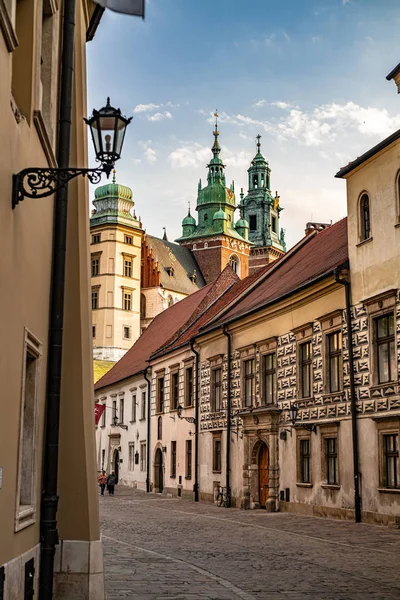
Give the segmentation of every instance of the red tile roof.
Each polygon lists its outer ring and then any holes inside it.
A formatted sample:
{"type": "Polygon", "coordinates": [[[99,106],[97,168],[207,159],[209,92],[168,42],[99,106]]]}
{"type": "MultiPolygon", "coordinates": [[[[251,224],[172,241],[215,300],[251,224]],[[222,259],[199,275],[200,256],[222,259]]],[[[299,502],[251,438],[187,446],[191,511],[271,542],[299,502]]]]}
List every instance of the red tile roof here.
{"type": "Polygon", "coordinates": [[[95,390],[98,390],[139,373],[148,367],[147,362],[151,354],[164,345],[188,320],[199,305],[209,292],[213,284],[209,284],[159,314],[151,323],[132,347],[115,365],[112,369],[105,374],[95,385],[95,390]]]}
{"type": "Polygon", "coordinates": [[[212,328],[220,326],[226,322],[231,321],[295,292],[303,286],[311,283],[321,277],[330,273],[336,268],[345,264],[348,260],[347,217],[321,232],[307,236],[291,251],[280,259],[278,264],[274,263],[277,268],[272,268],[265,273],[265,278],[261,281],[219,319],[212,324],[212,328]]]}

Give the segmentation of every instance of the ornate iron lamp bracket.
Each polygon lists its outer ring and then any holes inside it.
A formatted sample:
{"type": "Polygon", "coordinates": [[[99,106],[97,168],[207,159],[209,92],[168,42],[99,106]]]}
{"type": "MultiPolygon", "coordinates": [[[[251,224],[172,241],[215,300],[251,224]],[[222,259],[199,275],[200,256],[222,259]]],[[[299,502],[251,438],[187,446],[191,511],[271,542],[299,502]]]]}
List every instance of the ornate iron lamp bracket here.
{"type": "Polygon", "coordinates": [[[102,174],[106,172],[107,178],[114,166],[106,164],[96,169],[81,168],[68,168],[64,169],[52,168],[27,168],[13,175],[12,209],[26,197],[31,198],[43,198],[53,194],[62,187],[66,186],[69,181],[81,175],[86,176],[92,184],[99,184],[102,174]]]}

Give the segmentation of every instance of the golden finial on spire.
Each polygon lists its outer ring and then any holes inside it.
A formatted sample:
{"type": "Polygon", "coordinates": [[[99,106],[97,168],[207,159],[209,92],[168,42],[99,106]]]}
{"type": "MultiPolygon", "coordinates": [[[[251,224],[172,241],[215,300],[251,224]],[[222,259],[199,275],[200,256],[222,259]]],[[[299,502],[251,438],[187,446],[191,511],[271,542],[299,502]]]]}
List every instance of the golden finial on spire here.
{"type": "Polygon", "coordinates": [[[112,181],[115,185],[116,181],[116,169],[114,169],[113,172],[113,179],[112,181]]]}

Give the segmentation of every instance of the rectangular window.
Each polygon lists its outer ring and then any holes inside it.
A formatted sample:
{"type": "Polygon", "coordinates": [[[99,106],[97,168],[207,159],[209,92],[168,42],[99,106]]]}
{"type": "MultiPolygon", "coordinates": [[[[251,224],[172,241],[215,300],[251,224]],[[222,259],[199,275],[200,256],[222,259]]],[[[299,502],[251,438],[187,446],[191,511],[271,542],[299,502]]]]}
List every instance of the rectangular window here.
{"type": "Polygon", "coordinates": [[[99,297],[98,290],[96,290],[92,289],[92,309],[98,309],[98,305],[99,297]]]}
{"type": "Polygon", "coordinates": [[[112,402],[112,412],[111,421],[111,425],[114,425],[114,421],[116,416],[117,416],[117,402],[118,401],[114,400],[112,402]]]}
{"type": "Polygon", "coordinates": [[[377,360],[378,383],[384,383],[396,380],[396,357],[395,346],[394,323],[394,315],[390,314],[375,319],[375,324],[377,360]]]}
{"type": "Polygon", "coordinates": [[[126,257],[124,259],[124,276],[127,277],[132,277],[132,258],[126,257]]]}
{"type": "Polygon", "coordinates": [[[301,398],[307,398],[311,397],[312,393],[312,345],[311,341],[309,341],[299,345],[299,355],[300,387],[300,392],[301,398]]]}
{"type": "Polygon", "coordinates": [[[338,468],[337,438],[325,438],[325,447],[327,484],[332,485],[339,485],[338,468]]]}
{"type": "Polygon", "coordinates": [[[341,390],[341,373],[342,357],[341,336],[341,332],[338,331],[327,335],[327,339],[328,379],[328,391],[332,394],[341,390]]]}
{"type": "Polygon", "coordinates": [[[135,394],[133,395],[132,396],[132,409],[131,418],[132,422],[136,422],[137,415],[136,406],[137,408],[136,399],[136,394],[135,394]]]}
{"type": "Polygon", "coordinates": [[[218,368],[211,371],[211,383],[212,387],[211,394],[211,411],[216,412],[221,411],[222,407],[222,368],[218,368]]]}
{"type": "Polygon", "coordinates": [[[106,407],[105,407],[102,414],[101,419],[101,427],[105,427],[106,423],[106,409],[107,411],[106,407]]]}
{"type": "Polygon", "coordinates": [[[93,234],[92,237],[92,244],[95,244],[100,242],[101,240],[101,234],[93,234]]]}
{"type": "Polygon", "coordinates": [[[213,443],[213,471],[216,472],[221,472],[221,439],[219,438],[214,438],[213,443]]]}
{"type": "Polygon", "coordinates": [[[193,404],[193,367],[188,367],[185,372],[185,406],[192,406],[193,404]]]}
{"type": "Polygon", "coordinates": [[[146,471],[146,442],[141,442],[140,447],[140,471],[146,471]]]}
{"type": "Polygon", "coordinates": [[[123,291],[123,310],[125,310],[130,311],[132,308],[132,294],[131,292],[123,291]]]}
{"type": "Polygon", "coordinates": [[[250,215],[249,218],[249,226],[250,232],[253,232],[257,230],[257,216],[255,215],[250,215]]]}
{"type": "Polygon", "coordinates": [[[170,477],[175,479],[176,475],[176,466],[177,446],[177,442],[172,440],[171,445],[171,473],[170,477]]]}
{"type": "Polygon", "coordinates": [[[141,420],[145,420],[146,418],[146,392],[142,392],[141,403],[141,420]]]}
{"type": "Polygon", "coordinates": [[[275,216],[272,216],[272,230],[275,234],[277,231],[277,220],[275,216]]]}
{"type": "Polygon", "coordinates": [[[102,449],[101,452],[101,469],[104,470],[105,468],[105,449],[102,449]]]}
{"type": "Polygon", "coordinates": [[[130,339],[131,335],[131,328],[129,326],[125,326],[123,327],[124,339],[130,339]]]}
{"type": "Polygon", "coordinates": [[[264,356],[264,404],[273,404],[276,400],[276,353],[271,353],[264,356]]]}
{"type": "Polygon", "coordinates": [[[96,336],[96,327],[94,324],[92,327],[92,337],[95,338],[96,336]]]}
{"type": "Polygon", "coordinates": [[[129,442],[128,449],[129,447],[128,464],[128,471],[134,471],[134,461],[135,447],[133,442],[129,442]]]}
{"type": "Polygon", "coordinates": [[[120,400],[119,423],[123,424],[124,422],[124,400],[122,397],[120,400]]]}
{"type": "Polygon", "coordinates": [[[391,434],[385,434],[382,436],[383,446],[384,470],[384,484],[386,488],[399,489],[400,487],[399,451],[399,436],[396,432],[391,434]]]}
{"type": "Polygon", "coordinates": [[[185,472],[186,470],[185,477],[187,479],[191,479],[192,475],[192,440],[186,440],[186,467],[185,472]]]}
{"type": "Polygon", "coordinates": [[[176,373],[172,373],[171,380],[171,410],[176,410],[178,406],[179,388],[179,372],[174,372],[176,373]]]}
{"type": "Polygon", "coordinates": [[[310,439],[299,439],[300,457],[300,483],[311,483],[310,472],[310,439]]]}
{"type": "Polygon", "coordinates": [[[125,239],[124,237],[125,244],[132,245],[133,245],[133,237],[131,236],[125,235],[125,239]]]}
{"type": "Polygon", "coordinates": [[[255,360],[251,359],[244,362],[244,406],[248,407],[252,406],[254,402],[255,384],[255,360]]]}
{"type": "Polygon", "coordinates": [[[164,377],[159,377],[157,380],[157,395],[156,408],[156,412],[160,413],[163,412],[164,404],[164,377]]]}
{"type": "Polygon", "coordinates": [[[97,255],[97,257],[91,258],[91,277],[99,275],[100,271],[100,259],[97,255]]]}

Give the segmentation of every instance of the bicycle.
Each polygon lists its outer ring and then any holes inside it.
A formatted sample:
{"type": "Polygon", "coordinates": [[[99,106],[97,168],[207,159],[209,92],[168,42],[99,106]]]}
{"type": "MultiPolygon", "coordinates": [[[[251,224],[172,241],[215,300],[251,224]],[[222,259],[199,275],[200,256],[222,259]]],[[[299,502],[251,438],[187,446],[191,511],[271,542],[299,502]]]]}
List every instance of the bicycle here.
{"type": "Polygon", "coordinates": [[[223,506],[224,507],[229,507],[230,505],[230,501],[229,492],[228,492],[226,487],[219,487],[219,490],[216,498],[217,506],[219,507],[223,506]]]}

